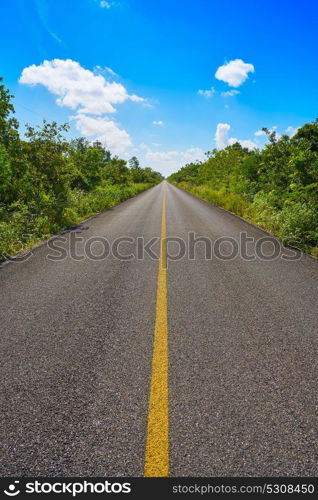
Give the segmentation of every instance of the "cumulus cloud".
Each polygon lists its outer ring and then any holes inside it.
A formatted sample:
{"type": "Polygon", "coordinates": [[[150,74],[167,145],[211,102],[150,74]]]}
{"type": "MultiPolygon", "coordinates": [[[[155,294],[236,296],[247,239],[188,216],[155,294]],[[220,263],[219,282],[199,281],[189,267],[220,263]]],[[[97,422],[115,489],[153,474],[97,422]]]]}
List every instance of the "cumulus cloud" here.
{"type": "Polygon", "coordinates": [[[198,94],[203,96],[207,98],[208,98],[212,97],[215,93],[216,92],[213,86],[209,89],[205,90],[200,89],[198,90],[198,94]]]}
{"type": "Polygon", "coordinates": [[[85,136],[90,137],[94,137],[102,143],[105,148],[109,149],[114,153],[121,154],[125,152],[127,148],[132,147],[132,142],[128,133],[124,130],[119,128],[115,122],[105,117],[94,117],[83,114],[78,114],[70,118],[76,120],[76,127],[79,132],[85,136]]]}
{"type": "Polygon", "coordinates": [[[243,148],[247,148],[250,150],[255,149],[259,146],[252,141],[248,140],[242,140],[235,138],[229,136],[229,132],[231,128],[230,124],[224,123],[219,123],[216,128],[215,139],[216,145],[218,149],[222,149],[237,142],[241,144],[243,148]]]}
{"type": "Polygon", "coordinates": [[[111,6],[110,2],[109,2],[105,0],[101,0],[103,1],[100,1],[100,5],[102,8],[106,8],[109,9],[111,6]]]}
{"type": "MultiPolygon", "coordinates": [[[[102,142],[105,147],[116,153],[124,155],[126,150],[132,146],[131,138],[127,132],[119,127],[115,122],[102,115],[116,112],[114,105],[122,103],[128,100],[136,102],[144,102],[144,99],[134,94],[130,95],[122,84],[113,81],[109,82],[102,74],[95,74],[103,70],[100,66],[96,66],[95,72],[85,69],[77,62],[70,59],[54,59],[50,61],[46,60],[40,65],[32,65],[23,69],[19,83],[31,85],[44,85],[53,95],[57,96],[56,104],[75,110],[77,114],[70,118],[76,121],[76,128],[84,135],[88,137],[94,137],[102,142]]],[[[115,72],[106,66],[105,71],[116,77],[115,72]]]]}
{"type": "Polygon", "coordinates": [[[236,90],[232,89],[234,90],[225,91],[227,92],[223,92],[220,94],[224,97],[228,97],[236,95],[240,93],[240,91],[236,90]]]}
{"type": "Polygon", "coordinates": [[[101,75],[96,75],[91,71],[84,68],[77,62],[70,59],[63,60],[59,59],[54,59],[50,61],[46,60],[38,66],[34,64],[23,69],[19,82],[23,84],[34,85],[40,84],[46,87],[52,94],[57,96],[57,101],[58,105],[76,109],[81,113],[87,113],[99,115],[106,113],[112,113],[116,111],[113,105],[121,103],[127,100],[138,102],[144,101],[144,99],[135,95],[129,95],[126,89],[122,84],[115,82],[109,82],[101,75]]]}
{"type": "Polygon", "coordinates": [[[223,123],[218,123],[217,126],[215,136],[215,140],[217,148],[222,149],[228,145],[228,133],[230,129],[231,128],[229,124],[223,123]]]}
{"type": "Polygon", "coordinates": [[[227,83],[233,87],[239,87],[247,79],[250,72],[254,73],[255,69],[253,64],[246,63],[241,59],[235,59],[223,65],[218,68],[215,74],[215,78],[216,78],[227,83]]]}
{"type": "Polygon", "coordinates": [[[162,126],[160,125],[164,125],[164,122],[161,120],[156,120],[158,121],[154,120],[152,123],[155,125],[162,126]]]}

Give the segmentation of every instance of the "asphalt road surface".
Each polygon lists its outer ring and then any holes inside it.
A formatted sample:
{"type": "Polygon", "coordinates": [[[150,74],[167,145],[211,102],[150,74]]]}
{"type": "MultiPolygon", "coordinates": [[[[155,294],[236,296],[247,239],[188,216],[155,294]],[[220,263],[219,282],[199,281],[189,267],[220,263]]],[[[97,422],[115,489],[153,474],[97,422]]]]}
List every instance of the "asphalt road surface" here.
{"type": "MultiPolygon", "coordinates": [[[[276,249],[262,230],[167,183],[163,183],[59,235],[54,250],[43,244],[35,248],[28,259],[7,263],[0,268],[1,290],[1,377],[4,396],[2,434],[1,474],[7,476],[143,476],[148,428],[150,383],[153,375],[154,334],[157,310],[159,259],[142,252],[142,244],[157,238],[151,249],[159,257],[163,224],[168,238],[180,238],[188,244],[189,232],[207,239],[195,245],[195,255],[175,257],[181,242],[168,242],[168,256],[166,304],[168,319],[168,445],[169,475],[177,476],[313,476],[318,474],[316,413],[317,403],[317,357],[318,263],[310,257],[282,249],[275,259],[268,257],[276,249]],[[253,261],[240,253],[234,256],[235,243],[243,232],[255,240],[248,243],[248,253],[257,256],[253,261]],[[107,256],[105,238],[113,247],[113,253],[107,256]],[[205,255],[210,241],[213,245],[213,256],[205,255]],[[118,251],[130,259],[118,258],[115,241],[118,251]]],[[[159,355],[158,378],[165,375],[159,355]]]]}

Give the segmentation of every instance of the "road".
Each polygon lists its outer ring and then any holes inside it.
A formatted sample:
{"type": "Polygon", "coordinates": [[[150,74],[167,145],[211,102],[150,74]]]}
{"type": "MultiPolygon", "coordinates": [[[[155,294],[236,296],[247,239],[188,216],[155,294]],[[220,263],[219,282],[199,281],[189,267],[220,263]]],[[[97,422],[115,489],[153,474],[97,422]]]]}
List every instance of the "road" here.
{"type": "MultiPolygon", "coordinates": [[[[226,257],[205,255],[206,244],[196,243],[194,259],[186,256],[173,260],[180,243],[168,242],[168,267],[162,271],[164,246],[159,237],[187,239],[190,232],[215,242],[221,237],[238,239],[243,232],[258,242],[267,236],[262,230],[167,183],[163,183],[61,234],[54,245],[64,249],[63,258],[45,244],[38,246],[26,260],[9,262],[0,269],[2,295],[0,312],[2,358],[1,377],[4,396],[1,474],[8,476],[140,476],[144,474],[147,449],[152,447],[154,456],[148,457],[156,469],[156,461],[167,460],[170,476],[313,476],[318,474],[316,433],[318,262],[304,254],[292,261],[292,250],[287,251],[288,258],[267,259],[258,254],[253,261],[241,255],[228,259],[233,244],[225,241],[218,247],[226,257]],[[142,236],[146,242],[156,238],[152,249],[162,260],[141,252],[142,236]],[[129,259],[120,259],[113,244],[123,237],[133,239],[119,242],[118,249],[122,255],[133,254],[129,259]],[[95,238],[106,238],[113,246],[113,255],[100,255],[106,248],[105,240],[95,238]],[[157,381],[157,397],[149,404],[151,384],[157,381]],[[151,430],[151,417],[161,424],[151,430]],[[158,344],[154,346],[154,335],[158,336],[158,344]],[[158,459],[156,447],[162,455],[158,459]]],[[[274,245],[265,241],[261,251],[268,256],[274,245]]]]}

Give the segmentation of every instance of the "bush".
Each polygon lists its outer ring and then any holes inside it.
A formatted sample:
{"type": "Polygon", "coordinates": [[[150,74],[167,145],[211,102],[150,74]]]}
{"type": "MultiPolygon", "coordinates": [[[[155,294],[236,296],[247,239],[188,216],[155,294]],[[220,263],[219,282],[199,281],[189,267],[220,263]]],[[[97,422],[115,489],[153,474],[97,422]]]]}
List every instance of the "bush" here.
{"type": "Polygon", "coordinates": [[[298,245],[307,250],[311,247],[318,247],[318,232],[317,209],[312,205],[299,202],[287,206],[276,215],[276,219],[278,228],[278,234],[284,243],[288,243],[298,245]]]}

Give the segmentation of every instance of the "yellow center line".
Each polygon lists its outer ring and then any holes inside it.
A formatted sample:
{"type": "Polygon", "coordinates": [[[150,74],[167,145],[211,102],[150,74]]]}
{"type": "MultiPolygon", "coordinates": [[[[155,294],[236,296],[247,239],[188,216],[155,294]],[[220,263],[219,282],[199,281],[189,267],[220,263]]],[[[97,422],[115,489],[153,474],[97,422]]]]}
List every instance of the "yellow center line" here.
{"type": "Polygon", "coordinates": [[[168,335],[167,312],[167,286],[166,251],[166,193],[164,193],[162,207],[161,241],[157,291],[156,316],[152,365],[152,372],[149,404],[147,437],[144,474],[145,477],[164,477],[169,475],[169,448],[168,425],[168,335]]]}

